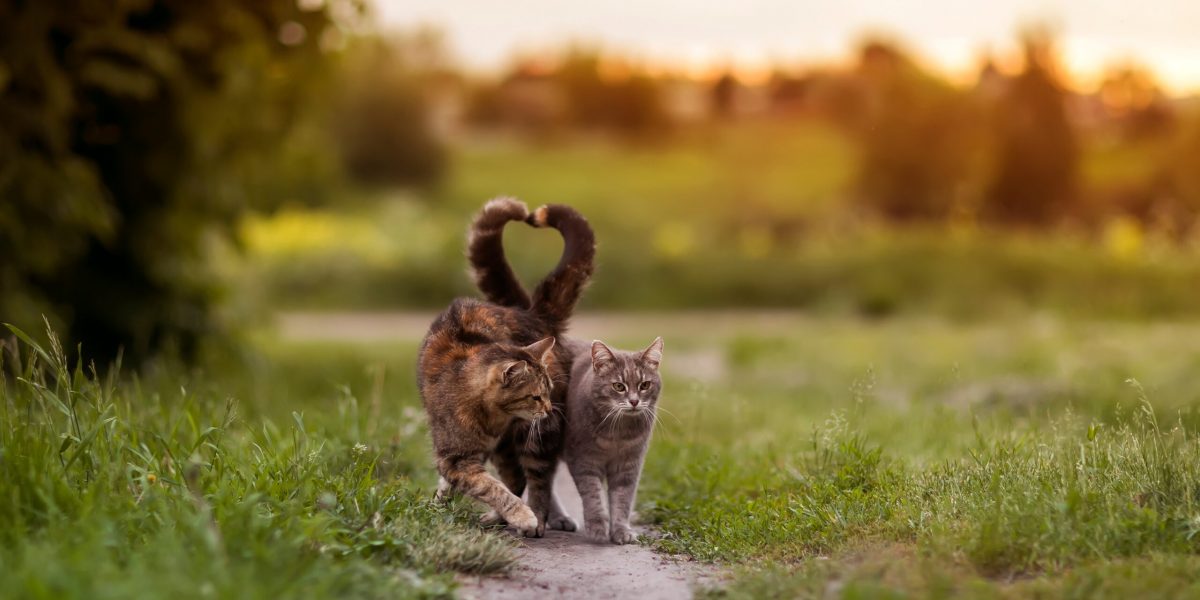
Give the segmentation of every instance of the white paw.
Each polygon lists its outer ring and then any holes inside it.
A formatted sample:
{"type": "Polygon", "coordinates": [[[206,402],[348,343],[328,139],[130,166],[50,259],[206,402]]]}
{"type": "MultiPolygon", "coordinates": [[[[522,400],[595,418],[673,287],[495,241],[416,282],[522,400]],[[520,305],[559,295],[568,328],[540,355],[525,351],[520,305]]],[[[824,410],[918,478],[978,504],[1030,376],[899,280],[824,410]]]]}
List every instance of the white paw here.
{"type": "Polygon", "coordinates": [[[552,515],[549,519],[547,525],[548,529],[572,532],[576,531],[578,527],[575,521],[570,517],[566,515],[552,515]]]}
{"type": "Polygon", "coordinates": [[[505,520],[500,516],[498,512],[494,510],[491,510],[481,516],[479,521],[482,526],[489,527],[506,524],[505,520]]]}
{"type": "Polygon", "coordinates": [[[511,527],[517,530],[517,532],[526,537],[541,537],[544,530],[533,512],[527,507],[523,505],[506,519],[511,527]]]}
{"type": "Polygon", "coordinates": [[[452,485],[443,477],[439,477],[439,479],[434,498],[436,503],[441,504],[446,504],[450,499],[453,493],[452,485]]]}
{"type": "Polygon", "coordinates": [[[615,544],[622,545],[636,542],[638,537],[636,533],[627,527],[614,527],[610,537],[611,541],[615,544]]]}

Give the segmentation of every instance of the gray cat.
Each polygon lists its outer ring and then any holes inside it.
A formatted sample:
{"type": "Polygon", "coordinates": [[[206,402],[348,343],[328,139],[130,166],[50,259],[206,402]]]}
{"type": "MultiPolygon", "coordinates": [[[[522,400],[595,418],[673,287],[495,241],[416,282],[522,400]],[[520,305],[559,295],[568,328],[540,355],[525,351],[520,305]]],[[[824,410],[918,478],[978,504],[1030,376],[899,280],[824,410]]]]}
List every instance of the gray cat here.
{"type": "Polygon", "coordinates": [[[589,354],[584,342],[570,341],[584,346],[575,350],[567,402],[567,431],[563,455],[583,501],[586,536],[596,541],[609,540],[619,545],[634,542],[637,536],[630,527],[629,520],[645,455],[652,433],[661,386],[659,367],[662,356],[663,342],[660,336],[642,352],[615,351],[599,341],[592,342],[589,354]],[[602,497],[607,481],[609,514],[605,512],[602,497]]]}

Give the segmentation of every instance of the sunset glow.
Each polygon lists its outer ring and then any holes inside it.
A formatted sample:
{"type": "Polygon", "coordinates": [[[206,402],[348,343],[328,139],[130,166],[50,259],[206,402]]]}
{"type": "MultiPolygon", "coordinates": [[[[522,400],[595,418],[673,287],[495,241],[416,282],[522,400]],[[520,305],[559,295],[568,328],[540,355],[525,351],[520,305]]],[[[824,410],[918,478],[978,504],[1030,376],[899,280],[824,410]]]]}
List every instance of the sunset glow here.
{"type": "Polygon", "coordinates": [[[966,3],[941,0],[922,2],[853,0],[836,4],[811,1],[757,0],[736,3],[653,0],[637,3],[565,3],[543,0],[497,3],[475,0],[444,2],[433,0],[376,0],[380,26],[389,30],[427,24],[443,30],[460,60],[471,69],[492,70],[503,67],[514,54],[531,54],[552,50],[572,41],[593,44],[638,59],[651,68],[702,77],[730,68],[752,80],[764,77],[771,68],[844,62],[862,37],[877,34],[898,39],[933,68],[957,79],[972,76],[984,52],[995,54],[1002,62],[1014,58],[1018,31],[1031,24],[1044,24],[1056,31],[1066,69],[1078,87],[1093,87],[1105,68],[1130,61],[1148,66],[1171,94],[1200,92],[1200,3],[1189,0],[1150,0],[1134,3],[1112,0],[998,0],[986,3],[966,3]]]}

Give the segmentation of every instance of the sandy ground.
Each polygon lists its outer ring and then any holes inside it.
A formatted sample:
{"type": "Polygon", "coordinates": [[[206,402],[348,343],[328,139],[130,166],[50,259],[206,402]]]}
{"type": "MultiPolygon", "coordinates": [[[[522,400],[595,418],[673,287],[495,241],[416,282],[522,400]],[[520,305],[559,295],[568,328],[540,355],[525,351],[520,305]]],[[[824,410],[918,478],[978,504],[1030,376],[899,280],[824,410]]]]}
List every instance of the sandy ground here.
{"type": "MultiPolygon", "coordinates": [[[[592,543],[581,533],[549,531],[543,539],[522,539],[518,566],[508,577],[463,577],[460,592],[464,598],[491,600],[527,598],[605,599],[611,598],[671,600],[691,598],[694,585],[716,581],[712,572],[699,563],[657,553],[645,546],[634,544],[622,546],[606,543],[592,543]]],[[[581,526],[583,522],[581,500],[564,466],[560,466],[555,482],[556,492],[567,510],[581,526]]],[[[637,528],[641,534],[654,534],[644,528],[637,528]]]]}

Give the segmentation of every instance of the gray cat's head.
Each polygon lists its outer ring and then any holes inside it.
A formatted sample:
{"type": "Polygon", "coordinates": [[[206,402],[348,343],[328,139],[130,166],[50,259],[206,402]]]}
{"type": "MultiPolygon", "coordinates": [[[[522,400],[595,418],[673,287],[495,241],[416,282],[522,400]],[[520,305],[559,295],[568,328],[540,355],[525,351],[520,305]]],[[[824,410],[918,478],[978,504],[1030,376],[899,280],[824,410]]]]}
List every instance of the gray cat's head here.
{"type": "Polygon", "coordinates": [[[631,352],[612,349],[600,341],[594,341],[591,350],[593,377],[592,397],[598,402],[604,403],[606,408],[620,409],[632,413],[640,411],[651,411],[655,408],[661,389],[659,366],[662,359],[663,339],[659,337],[643,351],[631,352]]]}

